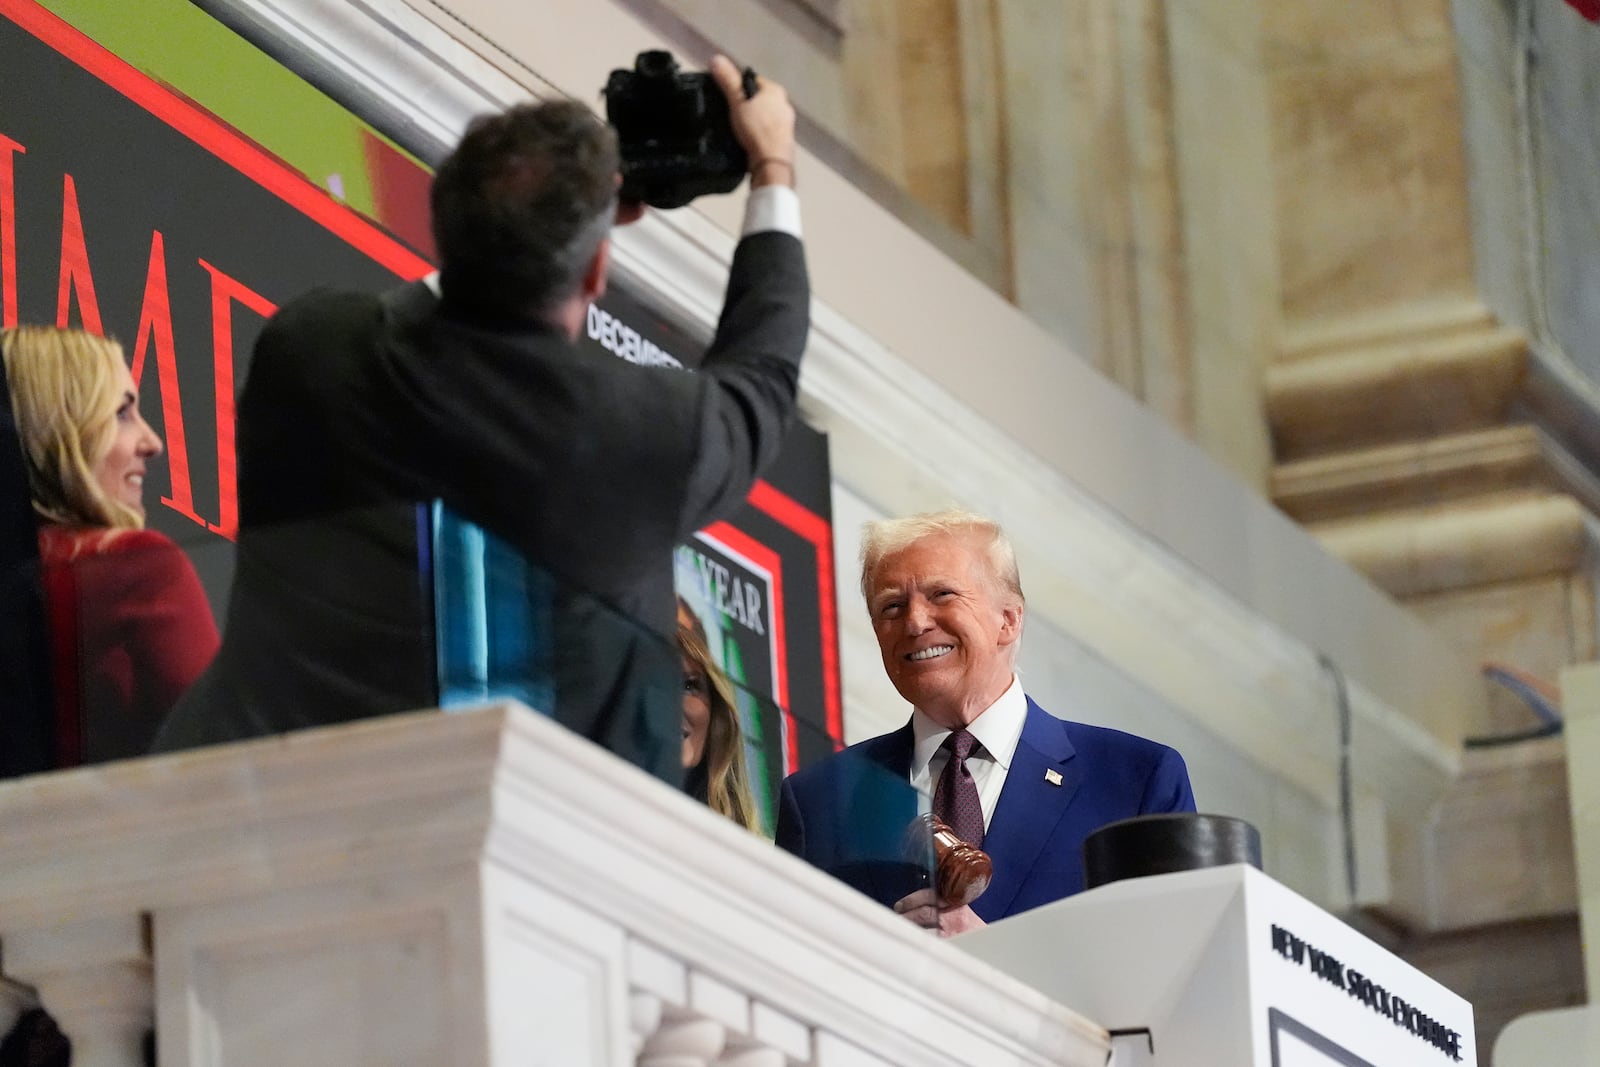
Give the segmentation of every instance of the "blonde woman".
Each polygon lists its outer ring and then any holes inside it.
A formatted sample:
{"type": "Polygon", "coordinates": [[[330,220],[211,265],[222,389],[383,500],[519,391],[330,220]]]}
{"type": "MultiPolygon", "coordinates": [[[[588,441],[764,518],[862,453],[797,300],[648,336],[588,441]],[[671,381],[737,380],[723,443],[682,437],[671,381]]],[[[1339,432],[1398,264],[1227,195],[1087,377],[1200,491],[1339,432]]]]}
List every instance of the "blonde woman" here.
{"type": "Polygon", "coordinates": [[[136,388],[118,343],[79,330],[26,326],[0,331],[0,344],[39,531],[42,582],[49,624],[56,725],[57,766],[143,755],[164,713],[210,661],[218,646],[217,630],[202,587],[188,558],[167,536],[145,529],[143,489],[149,461],[162,454],[162,441],[140,415],[136,388]]]}
{"type": "Polygon", "coordinates": [[[702,626],[680,597],[678,609],[677,638],[681,654],[683,675],[682,763],[687,772],[685,790],[717,812],[758,834],[761,830],[747,771],[743,739],[732,684],[713,662],[702,626]]]}

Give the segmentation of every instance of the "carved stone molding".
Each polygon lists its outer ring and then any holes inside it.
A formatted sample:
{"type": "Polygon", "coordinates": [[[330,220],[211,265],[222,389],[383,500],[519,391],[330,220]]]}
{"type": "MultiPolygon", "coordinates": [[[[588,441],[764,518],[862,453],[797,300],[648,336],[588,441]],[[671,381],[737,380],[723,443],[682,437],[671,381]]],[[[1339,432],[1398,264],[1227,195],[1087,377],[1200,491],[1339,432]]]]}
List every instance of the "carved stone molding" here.
{"type": "Polygon", "coordinates": [[[1578,566],[1586,545],[1586,510],[1569,495],[1530,492],[1455,503],[1447,506],[1397,510],[1321,524],[1312,527],[1324,544],[1397,598],[1445,590],[1572,571],[1578,566]]]}
{"type": "Polygon", "coordinates": [[[1503,423],[1522,384],[1527,364],[1527,341],[1517,332],[1493,327],[1465,333],[1391,335],[1360,344],[1275,362],[1266,373],[1265,399],[1277,456],[1281,462],[1330,451],[1419,439],[1503,423]]]}
{"type": "Polygon", "coordinates": [[[1600,512],[1600,485],[1553,441],[1535,426],[1509,425],[1410,442],[1348,451],[1278,465],[1273,474],[1273,497],[1278,506],[1301,522],[1312,524],[1391,509],[1416,508],[1483,496],[1544,491],[1566,491],[1583,501],[1589,510],[1600,512]]]}

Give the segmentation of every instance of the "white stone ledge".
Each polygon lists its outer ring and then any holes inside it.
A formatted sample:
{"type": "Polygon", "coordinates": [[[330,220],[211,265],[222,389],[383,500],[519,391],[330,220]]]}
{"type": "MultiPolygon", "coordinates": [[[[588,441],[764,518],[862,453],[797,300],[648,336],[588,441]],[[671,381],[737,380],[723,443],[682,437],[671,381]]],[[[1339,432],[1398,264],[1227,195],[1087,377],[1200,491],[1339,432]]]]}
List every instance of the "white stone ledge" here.
{"type": "MultiPolygon", "coordinates": [[[[271,966],[287,974],[297,951],[315,954],[323,927],[368,947],[387,938],[423,945],[411,955],[448,962],[431,980],[460,992],[486,980],[476,962],[478,936],[490,962],[489,998],[495,974],[538,975],[550,955],[505,942],[512,920],[518,943],[568,935],[595,957],[596,989],[614,989],[600,1018],[612,1021],[611,1046],[629,1046],[639,1015],[625,985],[663,1001],[667,1022],[704,1019],[734,1038],[759,1044],[763,1032],[790,1058],[806,1041],[843,1042],[892,1065],[1103,1064],[1109,1044],[1103,1029],[899,919],[888,911],[560,727],[513,704],[456,714],[414,714],[0,784],[0,943],[20,938],[32,958],[68,925],[152,915],[162,1034],[177,1063],[213,1063],[209,1051],[226,1045],[211,1028],[250,1028],[250,999],[219,991],[267,981],[250,969],[269,948],[306,941],[271,966]]],[[[567,962],[575,975],[592,965],[567,962]]]]}

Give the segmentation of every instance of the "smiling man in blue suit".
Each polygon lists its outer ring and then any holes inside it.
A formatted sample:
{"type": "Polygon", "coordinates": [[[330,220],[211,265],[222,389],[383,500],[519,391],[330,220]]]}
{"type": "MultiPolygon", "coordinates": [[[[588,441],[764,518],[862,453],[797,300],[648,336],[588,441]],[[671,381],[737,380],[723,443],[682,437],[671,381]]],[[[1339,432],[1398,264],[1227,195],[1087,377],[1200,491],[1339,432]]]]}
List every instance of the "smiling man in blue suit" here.
{"type": "Polygon", "coordinates": [[[1013,550],[998,524],[969,512],[949,511],[867,524],[862,541],[862,586],[888,677],[913,708],[909,722],[897,731],[867,740],[791,776],[782,785],[776,843],[923,925],[951,935],[1082,891],[1081,845],[1090,832],[1112,821],[1143,814],[1196,810],[1183,757],[1167,746],[1123,732],[1060,720],[1026,696],[1013,668],[1026,610],[1013,550]],[[907,825],[929,806],[961,836],[990,854],[994,870],[990,886],[972,905],[942,909],[917,864],[906,862],[907,825]]]}

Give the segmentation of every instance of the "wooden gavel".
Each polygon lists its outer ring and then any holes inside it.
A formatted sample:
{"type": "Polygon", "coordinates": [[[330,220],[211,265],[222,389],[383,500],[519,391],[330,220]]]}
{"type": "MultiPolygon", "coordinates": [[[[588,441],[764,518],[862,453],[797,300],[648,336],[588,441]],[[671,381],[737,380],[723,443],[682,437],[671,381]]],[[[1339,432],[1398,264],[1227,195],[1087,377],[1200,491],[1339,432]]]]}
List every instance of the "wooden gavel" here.
{"type": "Polygon", "coordinates": [[[926,857],[930,843],[933,862],[933,885],[941,908],[952,908],[970,904],[986,890],[992,878],[992,862],[986,852],[962,839],[945,823],[929,812],[911,823],[910,846],[918,853],[926,857]]]}

